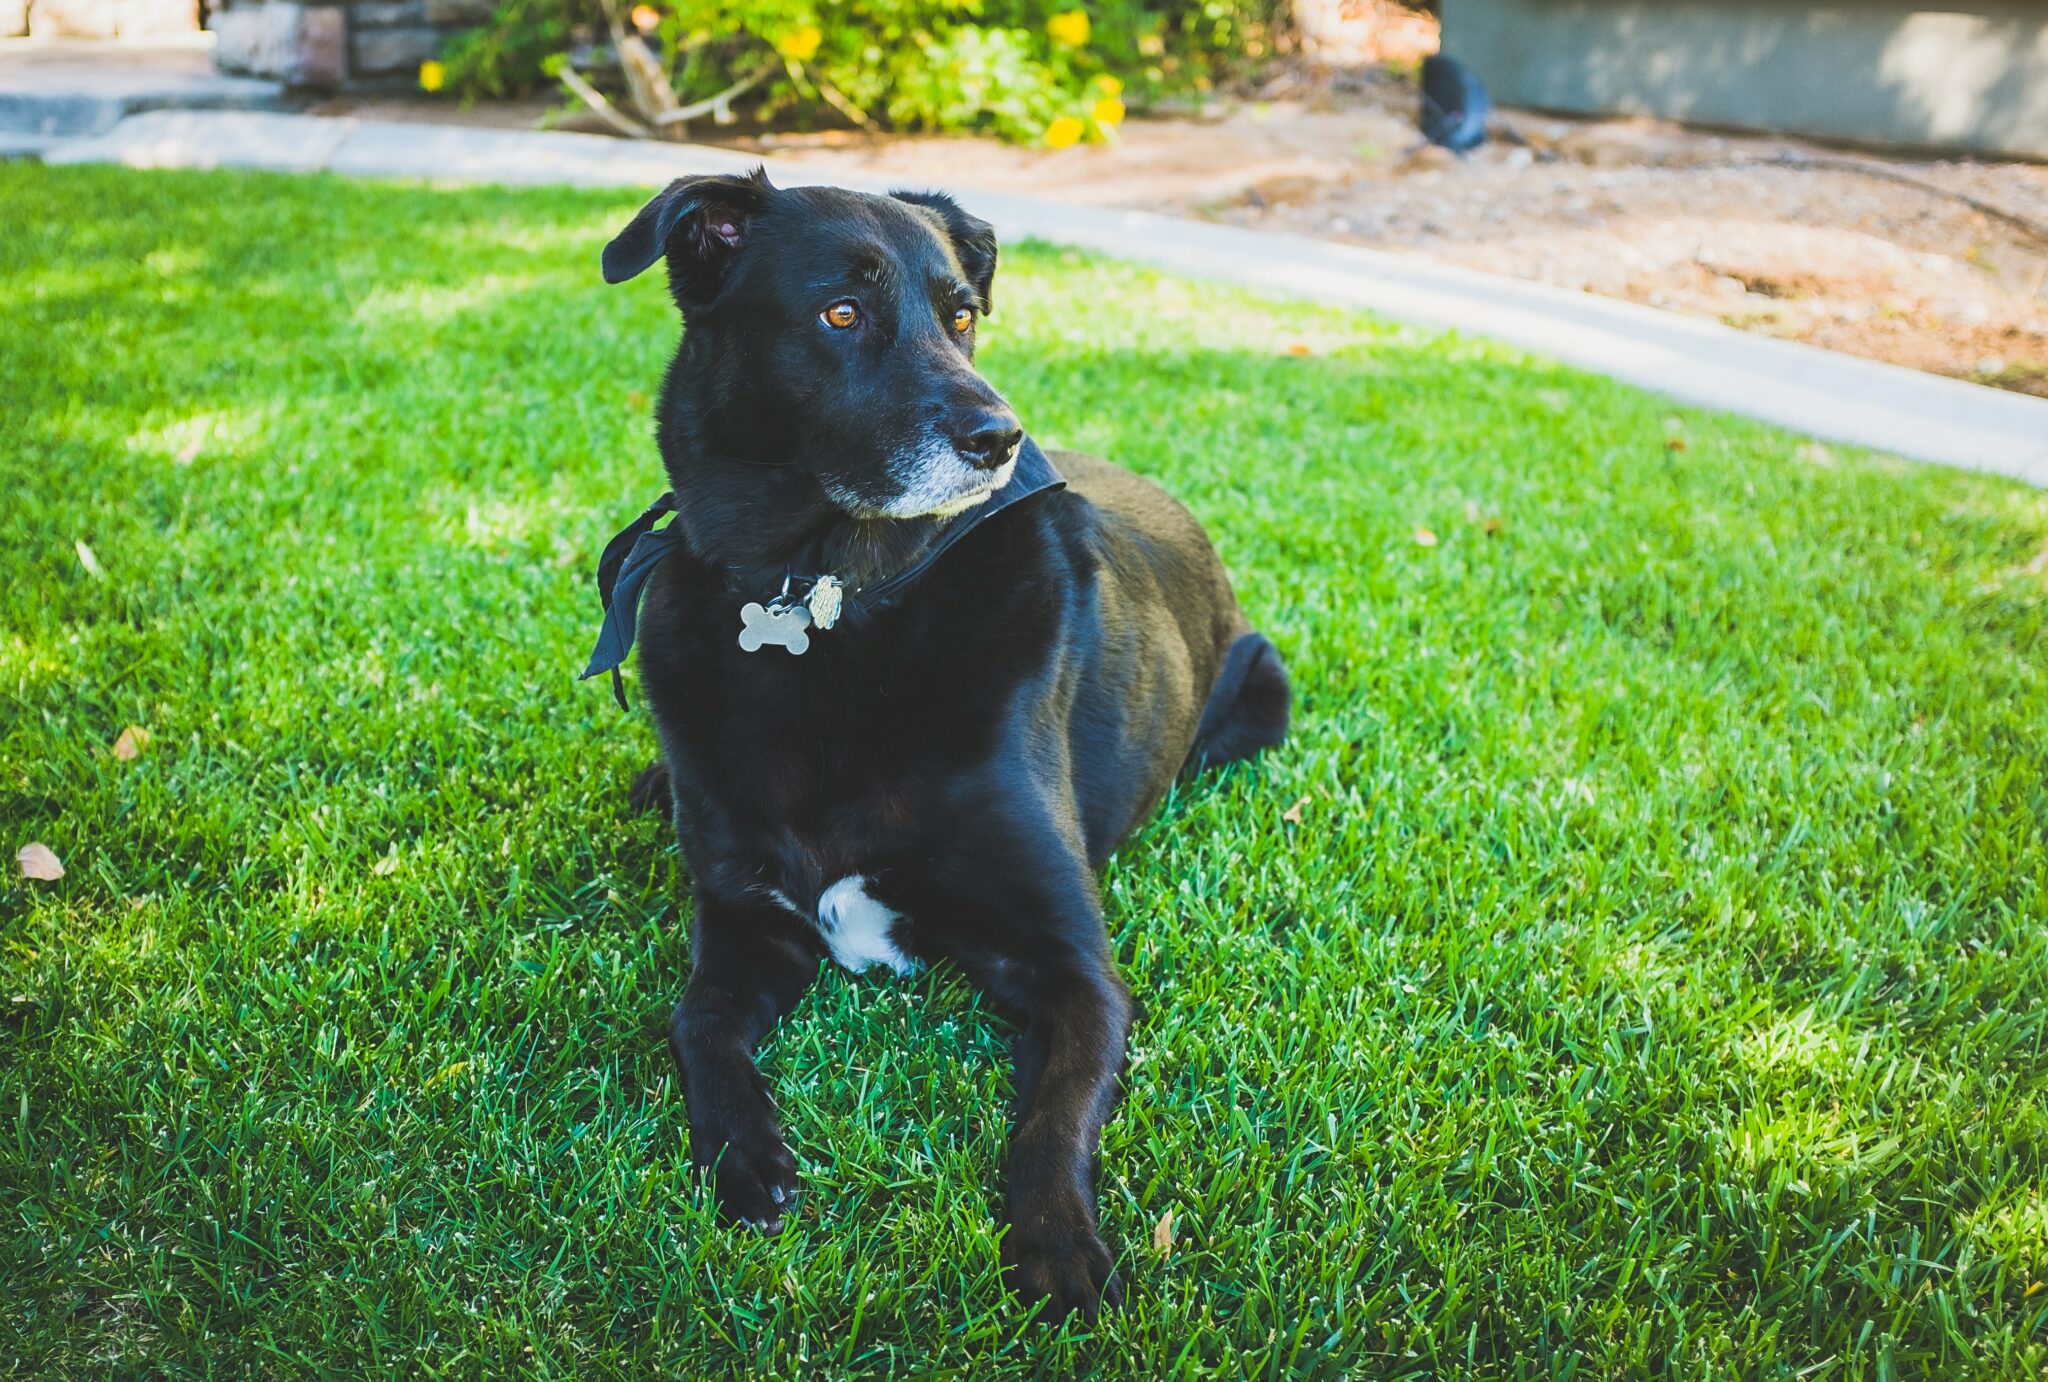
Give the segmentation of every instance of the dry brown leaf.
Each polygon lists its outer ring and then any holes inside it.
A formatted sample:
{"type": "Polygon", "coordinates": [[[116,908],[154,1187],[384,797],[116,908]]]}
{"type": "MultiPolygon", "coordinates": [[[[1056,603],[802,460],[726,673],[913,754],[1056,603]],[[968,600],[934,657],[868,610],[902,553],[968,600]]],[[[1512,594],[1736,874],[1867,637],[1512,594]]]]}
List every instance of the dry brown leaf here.
{"type": "Polygon", "coordinates": [[[647,395],[638,389],[627,392],[626,399],[629,406],[637,411],[647,405],[647,395]]]}
{"type": "Polygon", "coordinates": [[[1438,535],[1431,529],[1419,527],[1414,531],[1413,540],[1417,545],[1427,548],[1433,548],[1437,546],[1439,541],[1438,535]]]}
{"type": "Polygon", "coordinates": [[[1300,824],[1303,818],[1303,810],[1311,801],[1310,796],[1304,795],[1297,800],[1289,810],[1283,814],[1283,820],[1289,823],[1300,824]]]}
{"type": "Polygon", "coordinates": [[[151,737],[147,728],[131,724],[123,729],[112,746],[111,752],[116,759],[123,762],[132,762],[148,747],[151,737]]]}
{"type": "Polygon", "coordinates": [[[1170,1255],[1174,1244],[1174,1210],[1170,1207],[1154,1225],[1151,1236],[1152,1246],[1155,1251],[1163,1256],[1170,1255]]]}
{"type": "Polygon", "coordinates": [[[1496,515],[1488,514],[1477,501],[1469,500],[1464,504],[1464,515],[1468,521],[1478,526],[1487,537],[1496,536],[1503,530],[1504,521],[1496,515]]]}
{"type": "Polygon", "coordinates": [[[1292,357],[1306,357],[1313,354],[1312,348],[1304,342],[1291,342],[1285,348],[1285,353],[1292,357]]]}
{"type": "Polygon", "coordinates": [[[57,856],[47,845],[40,842],[31,842],[20,849],[16,855],[22,878],[43,881],[56,881],[64,876],[65,870],[57,856]]]}
{"type": "Polygon", "coordinates": [[[1683,436],[1674,436],[1667,439],[1666,443],[1667,449],[1676,452],[1682,452],[1689,449],[1689,442],[1683,436]]]}

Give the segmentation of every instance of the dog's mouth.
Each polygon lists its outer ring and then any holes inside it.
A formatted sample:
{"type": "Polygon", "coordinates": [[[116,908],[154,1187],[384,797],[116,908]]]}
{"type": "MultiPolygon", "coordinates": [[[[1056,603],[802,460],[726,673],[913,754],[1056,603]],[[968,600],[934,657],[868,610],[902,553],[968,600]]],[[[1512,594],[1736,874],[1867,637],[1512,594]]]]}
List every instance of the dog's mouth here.
{"type": "Polygon", "coordinates": [[[894,494],[881,503],[827,486],[834,499],[852,512],[862,516],[901,519],[952,517],[987,502],[1009,482],[1015,473],[1019,448],[1013,448],[1001,464],[991,467],[971,462],[949,443],[932,438],[899,454],[887,467],[894,494]]]}
{"type": "Polygon", "coordinates": [[[985,503],[1008,483],[1016,468],[1015,452],[1013,448],[1011,456],[994,470],[982,473],[981,482],[952,499],[944,501],[929,511],[929,517],[950,517],[985,503]]]}

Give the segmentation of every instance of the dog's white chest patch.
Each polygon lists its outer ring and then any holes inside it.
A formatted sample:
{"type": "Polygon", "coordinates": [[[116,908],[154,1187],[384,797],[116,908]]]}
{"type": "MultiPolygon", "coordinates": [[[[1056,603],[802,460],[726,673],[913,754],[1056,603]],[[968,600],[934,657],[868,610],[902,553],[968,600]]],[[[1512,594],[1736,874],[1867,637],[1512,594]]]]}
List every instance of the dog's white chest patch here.
{"type": "Polygon", "coordinates": [[[918,968],[917,962],[898,947],[892,933],[901,915],[868,895],[865,889],[866,879],[858,875],[842,878],[827,888],[819,898],[816,923],[836,962],[851,971],[860,972],[879,964],[902,976],[918,968]]]}

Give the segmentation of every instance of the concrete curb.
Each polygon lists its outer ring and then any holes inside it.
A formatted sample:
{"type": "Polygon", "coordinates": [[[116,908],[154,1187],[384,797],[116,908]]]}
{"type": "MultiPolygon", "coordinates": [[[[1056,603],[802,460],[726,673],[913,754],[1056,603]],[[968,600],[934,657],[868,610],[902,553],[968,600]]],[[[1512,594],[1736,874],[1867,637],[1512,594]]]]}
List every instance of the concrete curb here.
{"type": "MultiPolygon", "coordinates": [[[[1399,254],[1139,212],[1077,206],[961,187],[962,198],[1006,239],[1037,238],[1311,301],[1364,308],[1398,319],[1488,336],[1690,403],[1759,418],[1809,435],[2048,485],[2048,401],[1737,331],[1715,323],[1399,254]]],[[[515,184],[656,185],[680,174],[745,170],[762,160],[698,146],[635,143],[596,136],[225,112],[155,112],[130,117],[104,135],[62,144],[45,154],[51,163],[112,162],[142,167],[242,167],[515,184]]],[[[769,175],[782,185],[836,184],[883,191],[883,185],[770,159],[769,175]]]]}

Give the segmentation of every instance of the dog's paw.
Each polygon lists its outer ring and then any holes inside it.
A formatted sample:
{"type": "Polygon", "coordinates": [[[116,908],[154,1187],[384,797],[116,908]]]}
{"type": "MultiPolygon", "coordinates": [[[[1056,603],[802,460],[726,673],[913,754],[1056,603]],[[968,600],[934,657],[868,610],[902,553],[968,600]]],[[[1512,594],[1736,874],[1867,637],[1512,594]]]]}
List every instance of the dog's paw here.
{"type": "MultiPolygon", "coordinates": [[[[793,1210],[800,1186],[795,1160],[779,1135],[771,1129],[725,1141],[721,1147],[711,1148],[711,1157],[697,1162],[700,1171],[710,1175],[715,1202],[721,1217],[728,1222],[742,1223],[770,1235],[781,1232],[786,1214],[793,1210]]],[[[693,1160],[699,1140],[693,1131],[693,1160]]]]}
{"type": "Polygon", "coordinates": [[[1110,1251],[1091,1227],[1077,1225],[1028,1236],[1013,1227],[1004,1242],[1005,1274],[1009,1284],[1026,1304],[1038,1304],[1038,1321],[1053,1324],[1075,1312],[1092,1322],[1103,1304],[1115,1309],[1123,1303],[1123,1286],[1114,1271],[1110,1251]]]}
{"type": "Polygon", "coordinates": [[[665,812],[671,810],[671,785],[669,768],[664,761],[657,761],[639,774],[629,790],[628,807],[634,813],[665,812]]]}

